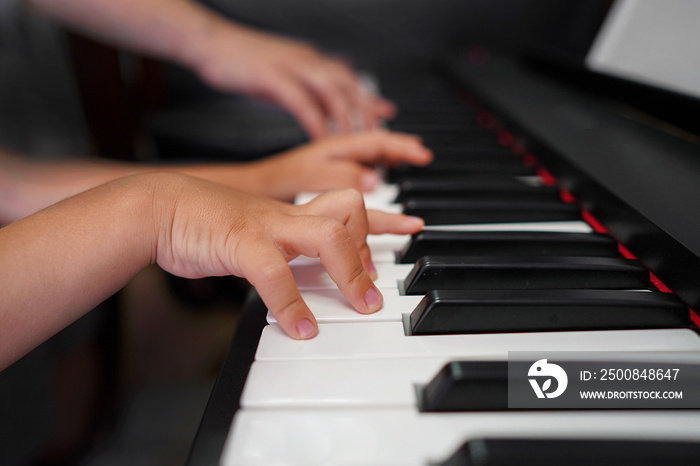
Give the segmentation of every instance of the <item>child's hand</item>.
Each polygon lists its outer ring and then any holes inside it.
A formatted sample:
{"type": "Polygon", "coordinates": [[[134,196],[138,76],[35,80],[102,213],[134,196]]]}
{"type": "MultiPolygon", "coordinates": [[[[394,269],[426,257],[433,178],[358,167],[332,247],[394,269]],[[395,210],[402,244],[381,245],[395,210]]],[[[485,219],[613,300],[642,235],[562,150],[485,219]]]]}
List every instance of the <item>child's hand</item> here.
{"type": "MultiPolygon", "coordinates": [[[[422,166],[428,164],[432,159],[432,153],[422,145],[418,137],[412,135],[390,132],[379,129],[356,134],[329,137],[251,164],[247,168],[252,171],[249,180],[255,180],[256,184],[244,185],[246,191],[265,195],[278,199],[291,199],[300,192],[306,191],[321,192],[333,189],[351,188],[366,192],[374,191],[381,179],[370,167],[382,163],[393,166],[403,163],[422,166]]],[[[247,183],[244,178],[240,183],[247,183]]]]}
{"type": "Polygon", "coordinates": [[[302,299],[287,263],[299,255],[318,257],[340,290],[359,313],[372,313],[381,308],[382,296],[371,280],[375,274],[366,240],[367,233],[414,233],[424,225],[421,220],[401,215],[372,211],[368,217],[360,193],[352,190],[336,191],[323,194],[307,205],[296,206],[253,196],[198,179],[182,177],[179,184],[173,185],[171,178],[163,193],[156,192],[155,216],[158,235],[154,258],[162,268],[174,274],[189,278],[209,276],[234,275],[247,278],[256,289],[274,317],[291,337],[301,339],[311,338],[318,332],[315,318],[302,299]]]}

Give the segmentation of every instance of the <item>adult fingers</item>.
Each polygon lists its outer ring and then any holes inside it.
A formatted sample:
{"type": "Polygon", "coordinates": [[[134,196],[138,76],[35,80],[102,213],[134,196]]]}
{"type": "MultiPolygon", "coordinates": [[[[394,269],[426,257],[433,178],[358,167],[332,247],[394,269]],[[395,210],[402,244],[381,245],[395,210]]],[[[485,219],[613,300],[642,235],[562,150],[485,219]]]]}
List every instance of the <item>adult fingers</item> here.
{"type": "Polygon", "coordinates": [[[397,108],[395,104],[377,93],[373,86],[365,81],[361,81],[359,88],[362,100],[362,104],[365,114],[366,129],[371,129],[380,128],[382,123],[395,117],[397,113],[397,108]]]}
{"type": "Polygon", "coordinates": [[[353,131],[359,108],[360,100],[357,92],[352,73],[335,64],[324,59],[316,62],[315,66],[302,67],[297,69],[299,80],[310,89],[314,96],[323,107],[327,117],[340,133],[349,133],[353,131]]]}
{"type": "Polygon", "coordinates": [[[394,106],[389,102],[376,96],[372,91],[367,89],[352,68],[341,60],[333,59],[317,55],[307,61],[306,66],[295,67],[295,71],[299,74],[299,78],[313,90],[319,100],[326,108],[328,116],[342,133],[346,133],[372,129],[376,127],[379,121],[396,112],[394,106]]]}
{"type": "Polygon", "coordinates": [[[275,101],[293,115],[298,121],[311,139],[318,139],[326,136],[328,132],[325,111],[309,90],[292,75],[282,74],[270,80],[266,87],[267,97],[275,101]]]}
{"type": "Polygon", "coordinates": [[[367,115],[368,123],[365,129],[372,129],[380,127],[384,121],[394,118],[397,112],[397,107],[390,101],[380,95],[377,85],[369,76],[358,76],[359,88],[363,103],[363,107],[367,115]]]}
{"type": "Polygon", "coordinates": [[[386,99],[375,94],[371,98],[371,104],[373,108],[376,119],[383,120],[393,119],[396,115],[398,111],[396,105],[392,102],[386,99]]]}

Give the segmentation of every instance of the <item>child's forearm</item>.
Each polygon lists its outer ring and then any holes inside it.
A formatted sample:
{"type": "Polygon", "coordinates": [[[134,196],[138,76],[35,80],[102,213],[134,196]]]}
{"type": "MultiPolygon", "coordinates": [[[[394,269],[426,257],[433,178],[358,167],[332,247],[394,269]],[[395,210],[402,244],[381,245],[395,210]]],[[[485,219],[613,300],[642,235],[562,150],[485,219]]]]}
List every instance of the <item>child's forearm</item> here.
{"type": "Polygon", "coordinates": [[[26,218],[0,229],[0,370],[85,313],[125,285],[129,279],[150,262],[153,248],[152,203],[152,191],[148,183],[127,178],[94,189],[50,207],[26,218]]]}
{"type": "Polygon", "coordinates": [[[138,172],[138,165],[86,159],[75,159],[56,161],[34,160],[29,157],[0,148],[0,218],[0,223],[10,223],[66,198],[120,177],[138,172]]]}

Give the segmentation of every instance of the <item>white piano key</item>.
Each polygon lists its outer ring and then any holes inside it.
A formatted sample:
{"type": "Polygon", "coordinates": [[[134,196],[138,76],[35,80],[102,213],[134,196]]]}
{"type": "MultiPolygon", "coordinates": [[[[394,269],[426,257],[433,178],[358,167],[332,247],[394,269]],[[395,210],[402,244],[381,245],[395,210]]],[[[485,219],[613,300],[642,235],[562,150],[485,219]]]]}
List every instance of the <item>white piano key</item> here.
{"type": "Polygon", "coordinates": [[[294,203],[298,205],[303,205],[308,203],[314,199],[319,195],[322,193],[318,192],[303,192],[296,195],[294,203]]]}
{"type": "Polygon", "coordinates": [[[302,341],[290,339],[276,323],[264,327],[256,355],[256,360],[297,359],[360,359],[440,357],[467,358],[479,358],[486,357],[505,358],[509,351],[700,351],[700,339],[696,333],[687,329],[615,331],[562,332],[458,335],[406,336],[402,322],[371,322],[367,323],[319,324],[319,334],[313,339],[302,341]]]}
{"type": "Polygon", "coordinates": [[[368,235],[367,239],[367,243],[370,249],[372,256],[373,263],[384,262],[389,262],[394,263],[396,260],[396,253],[402,249],[411,239],[411,235],[405,235],[386,234],[382,235],[368,235]]]}
{"type": "Polygon", "coordinates": [[[395,204],[395,200],[399,193],[399,189],[398,185],[384,183],[377,187],[373,192],[364,194],[365,207],[369,209],[383,209],[390,205],[399,206],[399,204],[395,204]]]}
{"type": "MultiPolygon", "coordinates": [[[[367,235],[367,243],[372,254],[372,259],[374,263],[381,262],[387,262],[394,263],[396,259],[396,252],[402,249],[411,239],[411,235],[384,234],[380,235],[367,235]]],[[[289,262],[289,266],[293,267],[320,263],[320,259],[304,256],[300,256],[289,262]]]]}
{"type": "Polygon", "coordinates": [[[577,412],[419,413],[412,409],[378,409],[288,410],[242,410],[237,413],[221,458],[221,466],[254,466],[271,465],[304,466],[426,466],[431,461],[443,460],[454,452],[466,440],[487,437],[604,439],[664,441],[700,441],[700,417],[693,411],[625,411],[609,412],[597,411],[577,412]]]}
{"type": "MultiPolygon", "coordinates": [[[[383,308],[372,314],[361,314],[355,311],[339,290],[306,290],[301,292],[302,297],[307,304],[319,323],[369,322],[401,322],[404,314],[410,314],[424,297],[422,296],[400,296],[397,289],[386,288],[381,290],[383,297],[383,308]]],[[[268,313],[267,321],[274,324],[275,319],[268,313]]]]}
{"type": "MultiPolygon", "coordinates": [[[[382,183],[375,190],[369,193],[364,193],[363,197],[365,203],[365,207],[369,209],[384,209],[389,208],[390,205],[399,206],[393,202],[398,194],[399,189],[397,185],[382,183]]],[[[300,205],[305,204],[309,202],[319,195],[321,194],[317,192],[304,192],[298,194],[295,199],[295,204],[300,205]]]]}
{"type": "MultiPolygon", "coordinates": [[[[247,378],[240,406],[249,409],[307,409],[412,407],[417,409],[417,398],[414,385],[424,385],[430,382],[444,365],[456,359],[444,357],[440,358],[415,358],[320,360],[267,360],[254,362],[247,378]]],[[[667,364],[671,363],[700,364],[700,352],[673,353],[659,352],[652,353],[646,352],[622,353],[615,352],[597,353],[582,352],[569,356],[569,360],[605,360],[610,357],[614,362],[627,361],[642,361],[646,364],[657,362],[667,364]]],[[[470,358],[473,362],[478,358],[470,358]]]]}
{"type": "MultiPolygon", "coordinates": [[[[297,285],[300,290],[322,289],[337,289],[336,285],[327,273],[320,262],[314,262],[297,263],[292,269],[293,275],[297,285]]],[[[374,264],[376,268],[378,277],[375,281],[377,288],[397,288],[397,281],[405,279],[412,268],[414,264],[398,264],[383,262],[378,262],[374,264]]]]}
{"type": "Polygon", "coordinates": [[[518,180],[524,184],[534,187],[543,186],[545,186],[543,179],[536,175],[533,176],[520,176],[516,177],[518,180]]]}
{"type": "Polygon", "coordinates": [[[298,257],[289,262],[289,266],[293,268],[299,266],[304,266],[309,265],[320,264],[320,259],[311,257],[303,256],[298,256],[298,257]]]}
{"type": "Polygon", "coordinates": [[[487,224],[455,225],[429,225],[424,228],[427,230],[452,231],[522,231],[547,232],[593,233],[593,229],[585,221],[559,221],[555,222],[535,222],[513,223],[487,224]]]}
{"type": "Polygon", "coordinates": [[[415,359],[386,359],[368,360],[362,359],[340,360],[275,360],[254,362],[248,375],[240,405],[245,408],[305,408],[310,409],[327,408],[388,407],[416,407],[416,397],[414,384],[424,384],[429,382],[444,364],[451,360],[448,358],[419,358],[415,359]]]}

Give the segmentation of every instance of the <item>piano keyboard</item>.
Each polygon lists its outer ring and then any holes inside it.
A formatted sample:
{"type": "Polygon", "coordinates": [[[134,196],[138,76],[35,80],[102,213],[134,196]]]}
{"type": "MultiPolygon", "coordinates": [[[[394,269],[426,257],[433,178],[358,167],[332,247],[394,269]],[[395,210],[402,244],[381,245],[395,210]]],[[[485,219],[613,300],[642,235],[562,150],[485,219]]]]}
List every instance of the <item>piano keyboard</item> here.
{"type": "MultiPolygon", "coordinates": [[[[661,293],[649,282],[649,272],[636,261],[622,257],[613,238],[596,232],[582,219],[578,204],[563,202],[556,189],[479,125],[479,117],[454,99],[441,84],[420,82],[421,98],[410,83],[387,94],[399,102],[402,112],[391,128],[419,133],[436,154],[435,162],[424,171],[402,166],[386,174],[387,183],[365,198],[366,207],[425,216],[426,230],[415,236],[386,235],[367,239],[379,277],[376,282],[384,296],[384,308],[372,315],[356,314],[315,259],[300,258],[291,263],[295,279],[318,322],[319,336],[309,341],[292,341],[268,316],[220,462],[221,466],[264,465],[430,465],[448,459],[466,442],[485,438],[647,441],[700,441],[700,416],[691,411],[534,411],[482,410],[478,408],[462,412],[421,412],[416,388],[428,384],[446,364],[455,361],[507,361],[509,351],[615,351],[686,354],[690,361],[698,361],[700,338],[691,328],[688,309],[670,293],[661,293]]],[[[298,202],[305,203],[315,194],[299,195],[298,202]]]]}

